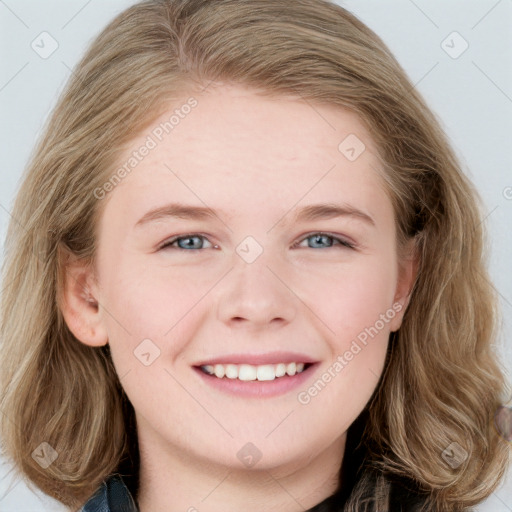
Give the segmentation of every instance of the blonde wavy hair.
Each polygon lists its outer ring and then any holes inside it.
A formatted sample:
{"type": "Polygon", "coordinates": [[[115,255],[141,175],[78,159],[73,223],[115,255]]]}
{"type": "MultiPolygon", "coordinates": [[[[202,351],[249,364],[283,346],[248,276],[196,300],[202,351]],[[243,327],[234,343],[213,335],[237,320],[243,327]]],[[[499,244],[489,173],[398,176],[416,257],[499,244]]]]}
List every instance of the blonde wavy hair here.
{"type": "Polygon", "coordinates": [[[400,245],[414,237],[420,257],[419,271],[402,326],[391,339],[386,369],[368,407],[369,418],[364,434],[369,462],[344,511],[385,509],[391,478],[406,476],[428,494],[427,510],[463,510],[488,498],[503,478],[510,453],[509,445],[493,428],[493,414],[504,398],[506,383],[491,345],[497,336],[497,300],[486,271],[481,206],[477,193],[463,173],[437,121],[381,39],[345,9],[323,0],[148,0],[122,11],[97,37],[73,73],[30,160],[14,205],[6,241],[1,304],[1,434],[3,452],[32,484],[72,509],[80,507],[109,475],[119,471],[123,464],[137,468],[137,441],[134,411],[123,391],[106,347],[96,348],[80,343],[67,328],[59,307],[66,249],[93,265],[96,251],[96,229],[105,201],[98,200],[93,192],[110,178],[127,143],[150,124],[176,97],[214,81],[247,85],[273,96],[295,94],[313,103],[340,105],[358,114],[377,144],[395,212],[400,245]],[[44,470],[31,455],[45,441],[60,454],[55,462],[44,470]],[[470,454],[457,469],[450,468],[441,454],[453,442],[470,454]]]}

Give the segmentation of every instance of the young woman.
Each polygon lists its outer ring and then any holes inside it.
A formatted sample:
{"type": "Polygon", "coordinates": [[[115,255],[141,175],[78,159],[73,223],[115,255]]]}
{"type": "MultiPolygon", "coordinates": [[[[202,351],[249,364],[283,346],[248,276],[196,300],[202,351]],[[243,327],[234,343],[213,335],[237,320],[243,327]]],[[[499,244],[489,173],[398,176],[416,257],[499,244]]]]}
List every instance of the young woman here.
{"type": "Polygon", "coordinates": [[[52,116],[18,193],[7,238],[2,303],[2,436],[5,452],[32,483],[73,510],[192,511],[331,511],[464,510],[483,501],[499,485],[509,459],[510,445],[494,428],[494,414],[505,396],[505,383],[493,350],[496,303],[483,260],[483,237],[477,192],[462,173],[439,125],[382,41],[345,9],[321,0],[149,0],[124,11],[100,34],[78,66],[52,116]]]}

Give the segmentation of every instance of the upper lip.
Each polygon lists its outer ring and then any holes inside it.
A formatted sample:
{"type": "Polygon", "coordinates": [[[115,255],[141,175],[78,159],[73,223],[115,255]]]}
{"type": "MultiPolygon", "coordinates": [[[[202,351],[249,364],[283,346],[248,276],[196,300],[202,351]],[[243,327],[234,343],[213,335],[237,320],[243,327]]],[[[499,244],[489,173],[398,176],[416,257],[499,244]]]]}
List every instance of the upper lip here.
{"type": "Polygon", "coordinates": [[[271,352],[273,353],[257,354],[228,354],[202,361],[193,366],[200,366],[220,364],[241,364],[260,365],[269,364],[290,363],[294,362],[299,363],[315,363],[316,360],[307,355],[294,352],[271,352]]]}

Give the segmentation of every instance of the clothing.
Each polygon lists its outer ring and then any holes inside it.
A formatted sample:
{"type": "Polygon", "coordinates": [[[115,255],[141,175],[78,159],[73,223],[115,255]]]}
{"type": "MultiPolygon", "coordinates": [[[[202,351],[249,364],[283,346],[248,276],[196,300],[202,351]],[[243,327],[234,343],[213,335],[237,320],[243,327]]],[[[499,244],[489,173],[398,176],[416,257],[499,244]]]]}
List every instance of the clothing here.
{"type": "MultiPolygon", "coordinates": [[[[366,455],[366,448],[361,442],[361,434],[368,419],[364,410],[348,429],[344,455],[340,475],[340,487],[337,492],[306,512],[321,512],[342,511],[344,506],[357,482],[360,477],[366,455]]],[[[102,485],[91,499],[83,507],[79,512],[139,512],[131,493],[120,475],[111,475],[102,485]]],[[[391,483],[389,512],[415,512],[419,510],[425,499],[413,482],[403,479],[393,479],[391,483]]]]}
{"type": "Polygon", "coordinates": [[[117,475],[113,475],[102,484],[93,497],[92,496],[79,512],[138,512],[138,509],[129,491],[121,477],[117,475]]]}
{"type": "MultiPolygon", "coordinates": [[[[128,489],[120,476],[114,475],[104,482],[97,492],[86,504],[79,512],[139,512],[137,507],[128,489]]],[[[397,484],[392,487],[390,512],[414,512],[422,504],[422,500],[413,493],[408,492],[403,486],[397,484]]],[[[314,507],[310,512],[322,512],[342,507],[341,501],[345,501],[341,498],[339,492],[314,507]]]]}

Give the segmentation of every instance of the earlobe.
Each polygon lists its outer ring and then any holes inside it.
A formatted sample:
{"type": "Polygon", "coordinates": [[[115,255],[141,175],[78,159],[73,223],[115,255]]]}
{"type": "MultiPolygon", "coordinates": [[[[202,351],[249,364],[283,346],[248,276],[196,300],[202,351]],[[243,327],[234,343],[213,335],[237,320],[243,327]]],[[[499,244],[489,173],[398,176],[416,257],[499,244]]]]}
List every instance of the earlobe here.
{"type": "Polygon", "coordinates": [[[413,239],[409,241],[405,250],[405,255],[401,260],[399,267],[399,273],[397,283],[396,291],[393,303],[393,309],[398,312],[390,323],[391,333],[396,331],[400,328],[406,310],[410,300],[411,295],[417,275],[419,264],[419,257],[416,245],[416,240],[413,239]]]}
{"type": "Polygon", "coordinates": [[[96,347],[106,345],[108,341],[107,333],[102,321],[102,317],[97,298],[98,289],[93,270],[90,266],[81,261],[67,251],[61,250],[59,257],[61,258],[61,268],[60,289],[58,293],[58,305],[68,327],[75,337],[84,344],[96,347]]]}

